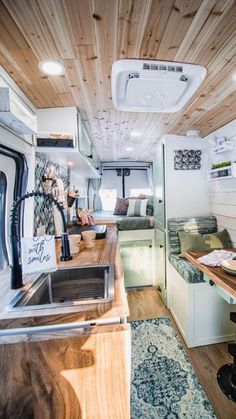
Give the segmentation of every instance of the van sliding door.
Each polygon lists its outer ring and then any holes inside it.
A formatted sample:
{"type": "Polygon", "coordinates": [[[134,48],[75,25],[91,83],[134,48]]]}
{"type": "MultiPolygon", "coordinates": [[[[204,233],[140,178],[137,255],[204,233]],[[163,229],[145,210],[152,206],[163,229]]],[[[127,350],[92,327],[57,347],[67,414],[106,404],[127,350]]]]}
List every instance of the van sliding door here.
{"type": "MultiPolygon", "coordinates": [[[[0,145],[0,224],[0,271],[4,269],[9,263],[9,246],[10,224],[10,211],[11,211],[13,202],[20,196],[26,192],[28,169],[24,155],[4,146],[0,145]]],[[[19,216],[18,235],[23,229],[23,216],[24,206],[22,205],[19,211],[19,216]]]]}
{"type": "Polygon", "coordinates": [[[6,203],[7,180],[6,176],[1,170],[0,173],[0,244],[1,242],[0,249],[0,271],[6,268],[8,259],[6,245],[5,225],[6,203]]]}

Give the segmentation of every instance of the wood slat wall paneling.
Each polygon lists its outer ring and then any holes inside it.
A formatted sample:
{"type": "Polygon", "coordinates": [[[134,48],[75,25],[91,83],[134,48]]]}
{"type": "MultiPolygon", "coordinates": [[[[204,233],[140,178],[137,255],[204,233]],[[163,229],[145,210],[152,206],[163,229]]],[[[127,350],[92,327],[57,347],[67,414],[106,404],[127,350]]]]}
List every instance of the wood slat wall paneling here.
{"type": "MultiPolygon", "coordinates": [[[[216,204],[220,204],[232,206],[236,206],[236,187],[235,190],[231,190],[227,192],[219,192],[215,193],[209,192],[209,200],[212,205],[216,204]]],[[[234,182],[235,184],[235,179],[234,182]]]]}
{"type": "Polygon", "coordinates": [[[235,207],[234,205],[216,204],[211,203],[211,212],[215,215],[219,215],[227,217],[233,217],[234,219],[235,213],[235,207]]]}
{"type": "MultiPolygon", "coordinates": [[[[211,213],[217,217],[218,230],[227,229],[230,235],[233,247],[236,247],[236,178],[222,179],[224,178],[208,182],[208,195],[211,213]]],[[[236,122],[232,122],[229,124],[224,126],[220,129],[215,131],[210,135],[205,138],[205,140],[209,145],[208,149],[209,167],[210,168],[212,163],[227,161],[236,161],[236,149],[215,155],[213,151],[214,147],[214,140],[218,134],[218,136],[224,136],[227,138],[234,136],[236,132],[236,122]]]]}
{"type": "Polygon", "coordinates": [[[0,0],[0,62],[11,75],[36,107],[78,106],[101,161],[114,160],[128,156],[126,149],[128,145],[134,147],[133,159],[150,161],[159,138],[164,134],[184,134],[190,128],[199,129],[204,136],[233,120],[236,113],[236,92],[232,78],[235,68],[236,5],[235,0],[84,0],[0,0]],[[110,76],[112,63],[120,58],[136,58],[166,60],[175,60],[206,65],[208,73],[204,83],[181,112],[170,114],[121,112],[114,109],[111,98],[110,76]],[[38,61],[49,58],[61,60],[65,66],[65,75],[57,78],[44,76],[38,69],[38,61]],[[133,129],[141,131],[142,137],[135,140],[128,135],[133,129]]]}

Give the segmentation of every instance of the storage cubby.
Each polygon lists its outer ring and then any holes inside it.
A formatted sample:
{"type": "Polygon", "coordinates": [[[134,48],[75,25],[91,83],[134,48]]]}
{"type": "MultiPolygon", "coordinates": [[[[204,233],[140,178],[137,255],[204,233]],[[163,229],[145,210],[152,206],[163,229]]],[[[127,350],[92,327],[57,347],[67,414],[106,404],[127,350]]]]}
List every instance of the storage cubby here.
{"type": "Polygon", "coordinates": [[[231,165],[229,166],[227,166],[220,168],[213,169],[209,171],[209,180],[216,180],[228,178],[232,178],[232,170],[231,165]]]}

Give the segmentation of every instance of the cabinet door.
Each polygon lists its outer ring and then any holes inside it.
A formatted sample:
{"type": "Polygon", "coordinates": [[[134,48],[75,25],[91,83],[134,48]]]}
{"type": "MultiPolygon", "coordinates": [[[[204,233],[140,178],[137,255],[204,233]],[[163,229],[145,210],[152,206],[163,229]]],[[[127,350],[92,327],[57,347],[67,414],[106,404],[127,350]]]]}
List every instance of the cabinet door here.
{"type": "Polygon", "coordinates": [[[79,133],[79,150],[83,155],[87,157],[91,157],[92,155],[92,146],[91,141],[88,134],[86,129],[82,121],[82,119],[81,114],[78,114],[79,133]]]}
{"type": "Polygon", "coordinates": [[[94,167],[98,170],[100,167],[100,162],[96,151],[93,145],[92,150],[92,163],[93,167],[94,167]]]}
{"type": "Polygon", "coordinates": [[[153,162],[154,194],[154,209],[155,221],[156,227],[165,228],[165,153],[164,144],[160,143],[155,158],[153,162]]]}
{"type": "Polygon", "coordinates": [[[95,327],[91,332],[82,334],[81,336],[67,337],[55,336],[50,339],[33,342],[24,342],[12,344],[0,344],[0,365],[1,369],[0,392],[0,416],[8,418],[63,419],[130,419],[130,326],[126,324],[113,326],[105,326],[95,327]]]}
{"type": "Polygon", "coordinates": [[[136,241],[126,241],[120,243],[121,249],[121,253],[124,269],[124,278],[126,287],[135,287],[148,286],[153,285],[153,253],[152,240],[138,240],[136,241]]]}
{"type": "Polygon", "coordinates": [[[160,295],[164,303],[166,304],[166,262],[165,247],[166,249],[165,240],[165,232],[157,228],[155,231],[155,237],[156,259],[156,285],[160,293],[160,295]]]}

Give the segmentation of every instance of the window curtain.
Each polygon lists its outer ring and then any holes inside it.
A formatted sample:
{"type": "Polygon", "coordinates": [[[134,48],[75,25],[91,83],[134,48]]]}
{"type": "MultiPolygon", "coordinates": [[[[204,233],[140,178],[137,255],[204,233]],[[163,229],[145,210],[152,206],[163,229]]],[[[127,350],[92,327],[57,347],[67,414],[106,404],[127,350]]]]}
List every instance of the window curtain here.
{"type": "Polygon", "coordinates": [[[94,211],[100,211],[102,208],[101,200],[100,198],[99,191],[101,187],[101,178],[97,179],[89,179],[88,190],[89,205],[90,209],[92,207],[94,211]]]}
{"type": "Polygon", "coordinates": [[[148,166],[150,167],[147,167],[147,174],[148,182],[149,186],[153,193],[154,193],[153,175],[153,173],[152,166],[148,166]]]}

